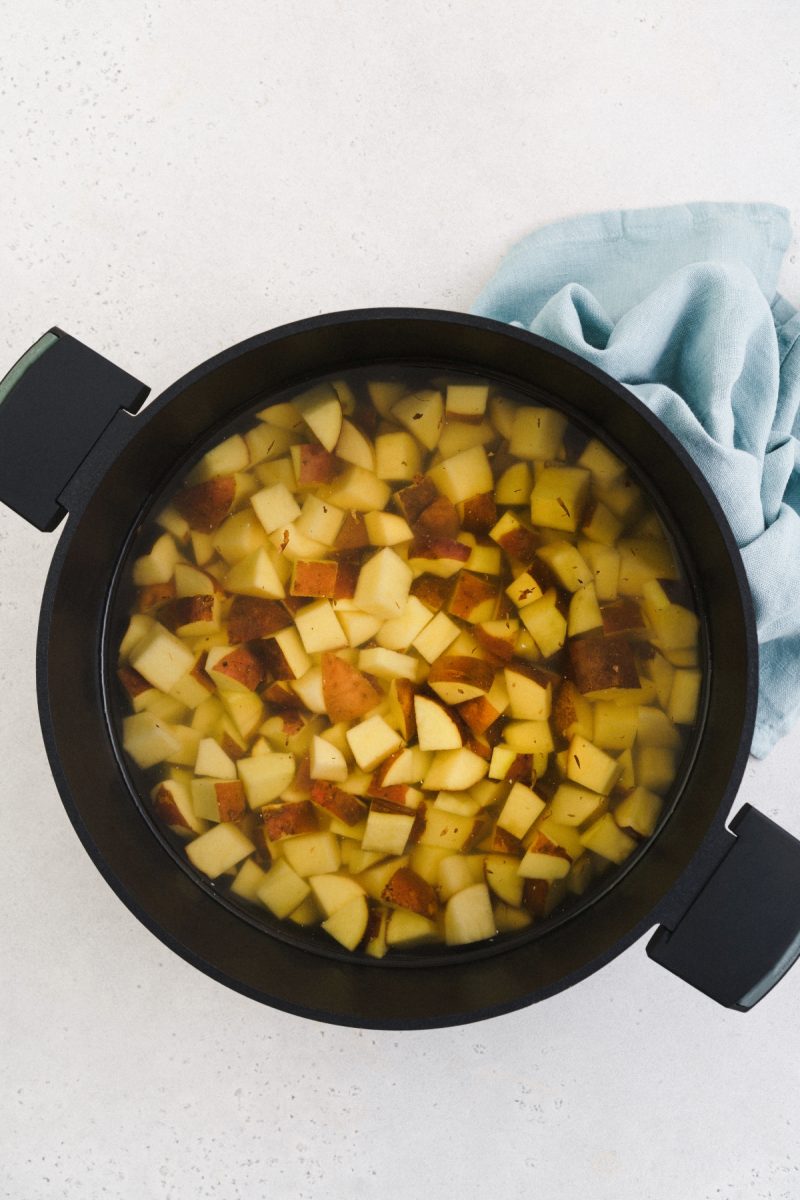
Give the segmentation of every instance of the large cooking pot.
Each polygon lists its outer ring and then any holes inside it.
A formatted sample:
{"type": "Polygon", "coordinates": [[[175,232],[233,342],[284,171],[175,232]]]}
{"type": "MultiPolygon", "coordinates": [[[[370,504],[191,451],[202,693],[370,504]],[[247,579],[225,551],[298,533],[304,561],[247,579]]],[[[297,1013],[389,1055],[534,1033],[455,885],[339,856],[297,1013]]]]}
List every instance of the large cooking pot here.
{"type": "Polygon", "coordinates": [[[38,633],[38,697],[45,744],[63,803],[87,851],[119,898],[164,943],[212,977],[253,998],[290,1012],[342,1024],[391,1029],[441,1026],[487,1018],[549,997],[599,969],[654,925],[648,955],[722,1004],[746,1011],[766,993],[800,954],[800,842],[748,805],[725,825],[747,758],[756,708],[757,652],[751,603],[740,557],[723,513],[698,469],[668,430],[618,382],[546,340],[486,319],[428,310],[380,309],[321,316],[258,335],[214,357],[179,380],[137,417],[148,388],[58,328],[42,336],[0,383],[0,499],[41,530],[52,530],[68,514],[46,585],[38,633]],[[555,406],[604,439],[645,479],[683,553],[704,631],[705,698],[692,746],[656,836],[581,905],[498,943],[365,962],[330,947],[321,955],[278,930],[272,936],[190,868],[150,820],[131,781],[114,733],[112,598],[126,549],[168,481],[256,400],[263,406],[280,390],[331,372],[378,363],[429,365],[497,380],[555,406]]]}

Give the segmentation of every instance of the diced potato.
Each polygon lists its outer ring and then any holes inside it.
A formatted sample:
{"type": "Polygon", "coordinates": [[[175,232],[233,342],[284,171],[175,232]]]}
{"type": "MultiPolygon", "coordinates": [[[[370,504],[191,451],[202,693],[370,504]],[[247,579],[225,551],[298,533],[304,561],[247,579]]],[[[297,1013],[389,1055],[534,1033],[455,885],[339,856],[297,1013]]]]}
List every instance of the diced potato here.
{"type": "Polygon", "coordinates": [[[255,847],[248,837],[234,824],[226,822],[217,825],[188,843],[186,847],[187,856],[196,868],[213,879],[226,872],[254,851],[255,847]]]}

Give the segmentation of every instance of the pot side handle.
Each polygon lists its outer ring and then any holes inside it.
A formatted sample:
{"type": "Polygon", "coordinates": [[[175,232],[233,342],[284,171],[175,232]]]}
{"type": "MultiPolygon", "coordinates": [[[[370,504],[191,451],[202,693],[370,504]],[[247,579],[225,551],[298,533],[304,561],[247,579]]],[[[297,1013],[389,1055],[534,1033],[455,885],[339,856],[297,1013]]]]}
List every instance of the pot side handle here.
{"type": "Polygon", "coordinates": [[[748,1012],[785,974],[800,955],[800,841],[747,803],[732,820],[730,830],[735,835],[728,851],[672,931],[661,926],[647,944],[647,955],[723,1006],[748,1012]]]}
{"type": "Polygon", "coordinates": [[[0,500],[41,531],[52,531],[67,513],[60,499],[64,490],[119,410],[136,413],[148,394],[149,388],[96,352],[55,327],[47,332],[23,355],[0,382],[0,500]]]}

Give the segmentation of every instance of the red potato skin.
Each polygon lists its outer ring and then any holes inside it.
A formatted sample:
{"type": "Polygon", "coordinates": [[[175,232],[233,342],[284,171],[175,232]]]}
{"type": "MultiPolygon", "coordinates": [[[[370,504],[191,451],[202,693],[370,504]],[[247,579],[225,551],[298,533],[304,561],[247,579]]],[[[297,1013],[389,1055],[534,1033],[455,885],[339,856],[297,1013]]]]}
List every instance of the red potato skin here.
{"type": "Polygon", "coordinates": [[[412,583],[410,593],[415,596],[433,613],[439,612],[448,602],[452,586],[451,581],[432,575],[424,574],[417,577],[412,583]]]}
{"type": "Polygon", "coordinates": [[[267,638],[260,644],[260,654],[263,660],[266,674],[276,681],[292,680],[296,677],[287,662],[282,650],[274,638],[267,638]]]}
{"type": "Polygon", "coordinates": [[[474,496],[463,502],[462,528],[478,536],[486,536],[497,521],[497,509],[492,493],[486,493],[474,496]]]}
{"type": "Polygon", "coordinates": [[[336,594],[336,587],[339,564],[331,560],[324,561],[295,561],[290,588],[291,595],[312,598],[333,598],[336,594]]]}
{"type": "Polygon", "coordinates": [[[174,506],[192,529],[198,532],[211,533],[221,524],[229,514],[234,503],[236,491],[236,482],[234,476],[220,476],[184,489],[176,495],[173,502],[174,506]]]}
{"type": "Polygon", "coordinates": [[[645,626],[640,606],[636,600],[629,597],[625,597],[601,606],[601,613],[604,636],[611,637],[617,635],[641,635],[645,633],[645,626]]]}
{"type": "Polygon", "coordinates": [[[159,818],[172,828],[191,831],[191,828],[185,820],[174,801],[168,789],[161,786],[155,796],[154,803],[155,811],[159,818]]]}
{"type": "Polygon", "coordinates": [[[343,551],[367,548],[370,544],[363,515],[349,511],[346,515],[335,541],[335,549],[343,551]]]}
{"type": "Polygon", "coordinates": [[[564,858],[571,863],[572,859],[564,847],[560,846],[552,841],[545,835],[538,831],[532,840],[529,844],[528,849],[541,854],[564,858]]]}
{"type": "Polygon", "coordinates": [[[437,559],[446,558],[460,562],[466,562],[471,554],[471,548],[451,538],[419,536],[412,543],[409,550],[409,558],[437,559]]]}
{"type": "Polygon", "coordinates": [[[565,680],[558,689],[555,695],[552,708],[552,722],[557,733],[563,738],[567,737],[567,731],[577,718],[576,699],[580,694],[575,684],[570,680],[565,680]]]}
{"type": "Polygon", "coordinates": [[[579,691],[584,693],[613,688],[635,688],[640,685],[632,646],[626,641],[614,638],[588,637],[580,639],[569,639],[568,650],[570,671],[579,691]]]}
{"type": "Polygon", "coordinates": [[[125,690],[132,699],[144,692],[152,689],[152,685],[132,667],[125,665],[118,668],[117,674],[120,681],[125,690]]]}
{"type": "Polygon", "coordinates": [[[416,535],[434,538],[454,538],[459,531],[460,524],[457,510],[451,501],[445,496],[437,496],[435,500],[421,512],[413,526],[416,535]]]}
{"type": "Polygon", "coordinates": [[[505,778],[507,782],[524,782],[532,786],[535,781],[532,764],[532,755],[523,753],[517,755],[510,768],[505,778]]]}
{"type": "Polygon", "coordinates": [[[542,918],[545,914],[549,884],[547,880],[531,879],[526,879],[523,888],[523,906],[533,917],[542,918]]]}
{"type": "Polygon", "coordinates": [[[332,783],[325,781],[316,780],[311,782],[311,798],[312,802],[352,828],[366,817],[366,808],[360,799],[342,790],[332,783]]]}
{"type": "Polygon", "coordinates": [[[492,851],[495,852],[517,856],[521,856],[523,852],[522,841],[501,827],[496,825],[492,834],[492,851]]]}
{"type": "Polygon", "coordinates": [[[422,476],[417,476],[412,484],[396,492],[394,496],[394,502],[408,523],[413,526],[421,515],[436,499],[438,495],[436,487],[429,478],[422,476]]]}
{"type": "Polygon", "coordinates": [[[242,781],[229,781],[217,782],[215,786],[217,802],[221,821],[237,821],[245,814],[247,805],[242,781]]]}
{"type": "Polygon", "coordinates": [[[404,908],[431,919],[435,918],[439,906],[437,896],[433,886],[408,867],[401,867],[391,877],[382,892],[382,899],[392,906],[404,908]]]}
{"type": "Polygon", "coordinates": [[[234,762],[247,756],[247,748],[239,745],[227,732],[223,732],[219,739],[221,748],[234,762]]]}
{"type": "Polygon", "coordinates": [[[295,692],[281,682],[276,680],[263,691],[262,698],[268,703],[276,708],[286,710],[299,710],[303,705],[295,692]]]}
{"type": "Polygon", "coordinates": [[[348,558],[340,558],[338,562],[338,568],[333,596],[334,599],[352,599],[355,594],[361,567],[361,563],[348,558]]]}
{"type": "Polygon", "coordinates": [[[416,717],[414,704],[415,688],[411,681],[406,679],[396,679],[394,683],[396,696],[402,719],[402,727],[400,732],[407,743],[413,740],[416,734],[416,717]]]}
{"type": "Polygon", "coordinates": [[[503,535],[499,539],[499,543],[505,552],[512,558],[523,563],[527,563],[531,561],[540,542],[540,538],[535,532],[524,527],[520,527],[503,535]]]}
{"type": "Polygon", "coordinates": [[[164,583],[147,585],[138,590],[137,599],[137,612],[142,613],[149,613],[175,598],[175,587],[174,580],[170,580],[164,583]]]}
{"type": "Polygon", "coordinates": [[[473,631],[475,638],[484,651],[491,656],[494,665],[508,664],[513,659],[515,651],[515,634],[508,639],[499,638],[489,634],[478,624],[473,631]]]}
{"type": "Polygon", "coordinates": [[[396,784],[383,787],[374,774],[366,788],[366,795],[372,800],[385,802],[399,808],[409,811],[406,800],[410,785],[406,784],[396,784]]]}
{"type": "Polygon", "coordinates": [[[233,643],[240,643],[267,637],[293,624],[291,618],[280,602],[257,597],[235,595],[230,608],[227,621],[228,636],[233,643]]]}
{"type": "Polygon", "coordinates": [[[335,456],[320,446],[309,444],[304,444],[299,447],[300,465],[298,475],[298,484],[303,485],[325,483],[331,482],[337,473],[338,468],[335,456]]]}
{"type": "Polygon", "coordinates": [[[495,585],[468,571],[462,570],[458,575],[454,591],[449,604],[449,613],[462,619],[467,620],[478,606],[489,600],[497,601],[498,591],[495,585]]]}
{"type": "Polygon", "coordinates": [[[297,802],[275,805],[263,810],[263,824],[266,835],[270,841],[275,842],[294,836],[317,831],[319,824],[313,805],[309,799],[297,802]]]}
{"type": "Polygon", "coordinates": [[[170,600],[162,606],[159,612],[159,620],[165,627],[174,632],[184,626],[202,621],[213,622],[214,614],[215,598],[211,595],[196,595],[183,597],[170,600]]]}
{"type": "Polygon", "coordinates": [[[430,684],[437,682],[450,682],[463,683],[479,688],[484,692],[489,692],[494,681],[494,668],[484,660],[458,655],[450,656],[444,655],[432,664],[428,678],[430,684]]]}
{"type": "Polygon", "coordinates": [[[323,697],[327,713],[332,723],[357,719],[367,713],[381,701],[382,694],[363,673],[331,652],[325,652],[321,659],[323,697]]]}
{"type": "Polygon", "coordinates": [[[462,703],[458,707],[458,712],[473,735],[480,737],[486,733],[501,715],[488,700],[485,695],[462,703]]]}
{"type": "Polygon", "coordinates": [[[254,692],[264,679],[264,664],[261,657],[256,655],[245,645],[237,646],[228,654],[217,662],[213,669],[218,673],[226,676],[242,684],[250,690],[254,692]]]}

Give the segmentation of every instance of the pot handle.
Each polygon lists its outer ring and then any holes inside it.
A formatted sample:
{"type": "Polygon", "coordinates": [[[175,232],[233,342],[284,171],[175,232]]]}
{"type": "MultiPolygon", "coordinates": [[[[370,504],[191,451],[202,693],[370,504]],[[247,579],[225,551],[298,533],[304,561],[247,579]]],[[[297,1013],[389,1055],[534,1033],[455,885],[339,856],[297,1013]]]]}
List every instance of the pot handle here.
{"type": "Polygon", "coordinates": [[[0,500],[41,531],[53,530],[67,513],[60,496],[119,410],[135,413],[146,398],[149,388],[79,341],[54,327],[31,346],[0,382],[0,500]]]}
{"type": "Polygon", "coordinates": [[[749,1011],[783,976],[800,956],[800,841],[747,803],[732,820],[730,829],[734,836],[724,857],[673,929],[659,928],[646,947],[651,958],[722,1005],[741,1011],[749,1011]]]}

